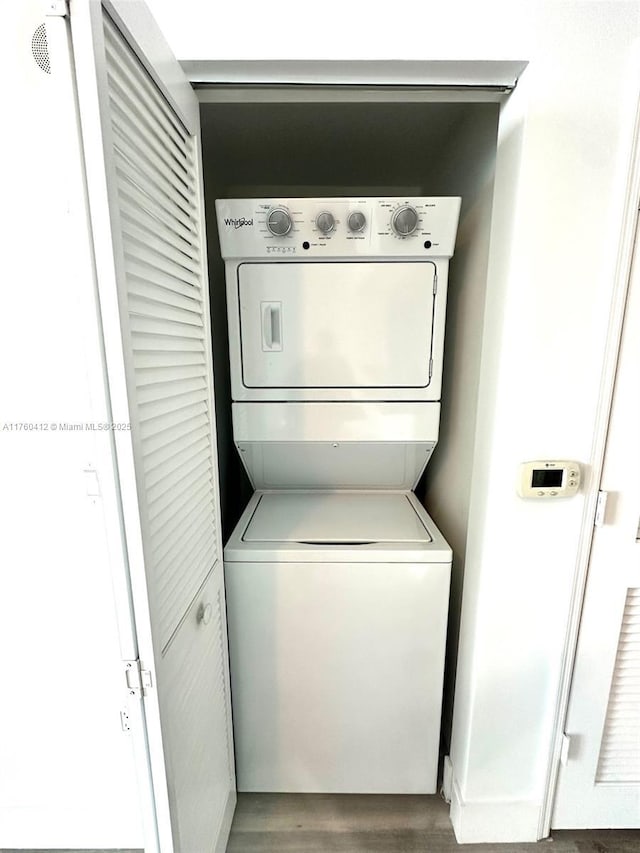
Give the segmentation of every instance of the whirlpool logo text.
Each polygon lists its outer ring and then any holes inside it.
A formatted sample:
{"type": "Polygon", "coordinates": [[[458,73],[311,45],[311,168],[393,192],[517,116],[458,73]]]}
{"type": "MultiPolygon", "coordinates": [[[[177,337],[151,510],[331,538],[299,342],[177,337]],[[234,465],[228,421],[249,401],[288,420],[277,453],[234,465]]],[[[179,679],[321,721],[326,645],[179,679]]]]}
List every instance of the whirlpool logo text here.
{"type": "Polygon", "coordinates": [[[249,218],[241,217],[239,218],[225,218],[224,222],[226,226],[231,227],[238,229],[244,226],[253,226],[253,218],[247,219],[249,218]]]}

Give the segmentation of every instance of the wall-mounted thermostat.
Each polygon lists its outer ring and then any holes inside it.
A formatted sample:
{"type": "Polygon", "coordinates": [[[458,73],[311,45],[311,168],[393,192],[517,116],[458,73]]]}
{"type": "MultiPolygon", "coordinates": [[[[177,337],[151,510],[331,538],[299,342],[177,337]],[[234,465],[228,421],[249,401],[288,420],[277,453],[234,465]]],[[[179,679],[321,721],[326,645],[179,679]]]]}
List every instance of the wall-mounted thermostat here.
{"type": "Polygon", "coordinates": [[[521,463],[518,487],[518,493],[521,498],[544,498],[569,497],[576,494],[580,486],[580,465],[574,461],[544,460],[521,463]]]}

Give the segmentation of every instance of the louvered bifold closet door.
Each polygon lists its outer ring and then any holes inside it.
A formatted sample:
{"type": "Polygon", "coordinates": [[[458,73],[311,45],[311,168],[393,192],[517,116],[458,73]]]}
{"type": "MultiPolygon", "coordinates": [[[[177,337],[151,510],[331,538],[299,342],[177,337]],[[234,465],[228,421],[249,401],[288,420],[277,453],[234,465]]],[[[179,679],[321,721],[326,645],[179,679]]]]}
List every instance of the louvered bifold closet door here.
{"type": "Polygon", "coordinates": [[[145,560],[152,583],[159,644],[163,654],[218,557],[218,542],[211,435],[212,424],[203,309],[202,265],[194,142],[110,20],[105,18],[105,46],[120,223],[126,280],[126,307],[130,339],[131,378],[136,392],[129,395],[135,419],[139,491],[144,496],[146,523],[145,560]]]}
{"type": "Polygon", "coordinates": [[[225,600],[220,531],[216,440],[198,102],[192,89],[143,3],[126,0],[83,0],[69,5],[74,51],[110,406],[114,422],[130,421],[131,432],[114,432],[111,446],[115,455],[117,528],[129,617],[133,616],[137,661],[124,661],[128,707],[134,707],[140,723],[130,731],[142,765],[140,780],[148,795],[146,849],[151,853],[217,853],[224,850],[235,803],[235,795],[225,600]],[[138,667],[145,674],[140,687],[129,680],[138,667]]]}
{"type": "Polygon", "coordinates": [[[630,588],[626,597],[604,731],[600,751],[596,783],[640,783],[640,588],[630,588]]]}
{"type": "Polygon", "coordinates": [[[97,465],[108,533],[118,622],[129,627],[127,642],[121,643],[123,708],[135,756],[147,853],[224,853],[236,801],[220,515],[200,134],[200,106],[195,93],[143,0],[80,0],[52,6],[52,13],[65,16],[65,36],[69,39],[81,139],[101,336],[100,393],[115,429],[101,436],[103,450],[97,465]]]}

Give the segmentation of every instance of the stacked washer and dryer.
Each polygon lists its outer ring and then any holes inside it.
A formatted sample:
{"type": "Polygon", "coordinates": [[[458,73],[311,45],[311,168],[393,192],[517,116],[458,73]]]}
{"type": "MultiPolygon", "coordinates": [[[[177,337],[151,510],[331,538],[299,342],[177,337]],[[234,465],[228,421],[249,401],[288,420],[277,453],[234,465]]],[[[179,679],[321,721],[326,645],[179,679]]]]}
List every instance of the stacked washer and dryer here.
{"type": "Polygon", "coordinates": [[[445,644],[452,552],[413,492],[438,440],[448,264],[453,253],[460,208],[460,198],[281,198],[216,201],[218,225],[226,273],[234,440],[255,491],[225,548],[225,574],[238,790],[260,792],[429,793],[436,789],[445,644]]]}

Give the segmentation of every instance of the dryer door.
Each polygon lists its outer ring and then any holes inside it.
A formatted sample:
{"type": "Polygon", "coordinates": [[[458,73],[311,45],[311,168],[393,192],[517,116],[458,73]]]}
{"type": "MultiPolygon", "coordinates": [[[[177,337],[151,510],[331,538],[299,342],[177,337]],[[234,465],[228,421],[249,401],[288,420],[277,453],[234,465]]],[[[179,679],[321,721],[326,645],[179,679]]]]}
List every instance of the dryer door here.
{"type": "Polygon", "coordinates": [[[238,267],[238,287],[243,385],[247,388],[268,389],[426,388],[430,384],[433,334],[435,266],[432,262],[375,262],[277,263],[244,263],[238,267]]]}

